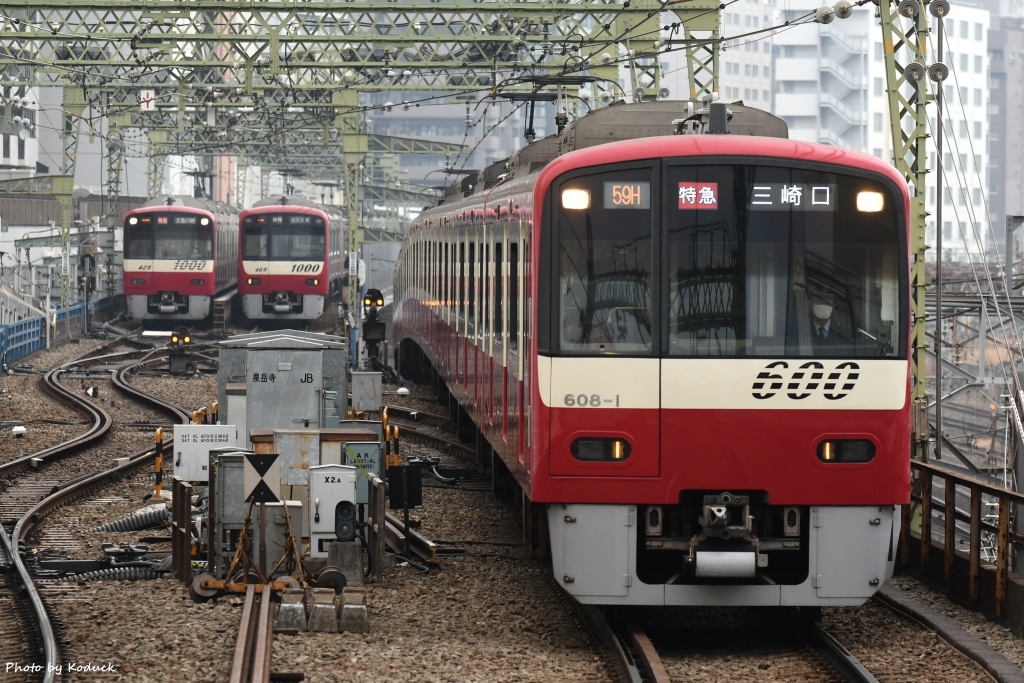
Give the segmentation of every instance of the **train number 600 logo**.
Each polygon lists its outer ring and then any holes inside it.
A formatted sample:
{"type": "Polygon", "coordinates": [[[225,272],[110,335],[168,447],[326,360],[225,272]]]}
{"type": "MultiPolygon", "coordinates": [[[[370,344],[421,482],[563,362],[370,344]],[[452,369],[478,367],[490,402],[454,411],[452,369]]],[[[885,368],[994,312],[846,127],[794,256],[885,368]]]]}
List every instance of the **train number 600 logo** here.
{"type": "Polygon", "coordinates": [[[752,395],[757,399],[769,399],[784,390],[788,398],[798,400],[805,399],[819,392],[828,400],[839,400],[848,395],[854,388],[859,376],[859,365],[854,362],[842,362],[833,369],[826,372],[824,365],[817,361],[810,361],[792,369],[786,361],[776,361],[767,365],[757,376],[752,387],[752,395]]]}

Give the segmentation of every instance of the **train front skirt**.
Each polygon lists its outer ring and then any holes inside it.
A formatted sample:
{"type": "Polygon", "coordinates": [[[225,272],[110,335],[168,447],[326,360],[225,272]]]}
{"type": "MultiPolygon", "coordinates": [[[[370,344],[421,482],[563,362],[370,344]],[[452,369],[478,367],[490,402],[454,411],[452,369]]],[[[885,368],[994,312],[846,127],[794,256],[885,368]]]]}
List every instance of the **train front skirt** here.
{"type": "Polygon", "coordinates": [[[646,584],[637,577],[638,522],[637,505],[549,504],[547,508],[554,576],[566,591],[583,604],[747,606],[851,606],[863,604],[892,576],[901,520],[898,506],[829,507],[814,506],[809,509],[811,520],[805,540],[807,544],[807,574],[801,582],[782,586],[771,582],[759,571],[757,553],[738,546],[733,557],[720,547],[696,558],[696,567],[660,584],[646,584]]]}

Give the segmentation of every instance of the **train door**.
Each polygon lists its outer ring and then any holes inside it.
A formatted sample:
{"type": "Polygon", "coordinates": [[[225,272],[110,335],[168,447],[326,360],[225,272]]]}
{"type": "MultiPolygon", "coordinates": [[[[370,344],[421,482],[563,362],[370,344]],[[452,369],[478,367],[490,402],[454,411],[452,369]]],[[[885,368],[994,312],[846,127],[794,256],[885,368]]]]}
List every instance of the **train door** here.
{"type": "Polygon", "coordinates": [[[653,167],[633,164],[596,171],[587,168],[553,183],[550,242],[545,244],[541,285],[545,288],[537,294],[547,324],[540,336],[550,351],[538,356],[538,363],[549,372],[536,378],[550,383],[538,388],[538,395],[547,396],[550,409],[549,474],[594,477],[655,477],[660,474],[662,453],[660,387],[663,381],[679,381],[661,374],[656,314],[661,296],[655,285],[658,268],[656,234],[657,189],[653,167]]]}
{"type": "Polygon", "coordinates": [[[516,307],[518,314],[518,331],[517,338],[519,382],[518,415],[517,423],[519,463],[532,471],[532,466],[526,466],[527,451],[530,447],[529,432],[530,425],[529,418],[531,401],[532,375],[531,365],[527,361],[533,354],[530,344],[531,334],[532,307],[531,270],[530,265],[533,260],[530,251],[529,229],[527,225],[520,224],[519,242],[520,246],[519,271],[519,296],[522,303],[516,307]]]}

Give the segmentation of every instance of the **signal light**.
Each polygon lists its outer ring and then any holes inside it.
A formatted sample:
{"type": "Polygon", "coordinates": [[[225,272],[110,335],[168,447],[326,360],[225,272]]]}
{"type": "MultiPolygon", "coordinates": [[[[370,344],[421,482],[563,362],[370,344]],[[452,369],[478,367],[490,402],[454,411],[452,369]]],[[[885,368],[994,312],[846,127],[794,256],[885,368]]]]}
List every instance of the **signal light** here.
{"type": "Polygon", "coordinates": [[[191,337],[188,329],[184,327],[180,327],[173,331],[171,337],[171,342],[172,346],[183,346],[191,343],[191,337]]]}
{"type": "Polygon", "coordinates": [[[247,278],[247,284],[252,285],[259,285],[261,282],[261,278],[256,278],[251,277],[247,278]]]}

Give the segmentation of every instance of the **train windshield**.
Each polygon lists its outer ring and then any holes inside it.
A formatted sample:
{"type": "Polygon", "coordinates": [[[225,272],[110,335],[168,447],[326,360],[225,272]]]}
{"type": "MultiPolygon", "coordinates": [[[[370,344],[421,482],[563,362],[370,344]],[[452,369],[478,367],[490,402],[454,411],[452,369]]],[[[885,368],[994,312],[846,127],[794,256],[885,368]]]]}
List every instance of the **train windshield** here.
{"type": "Polygon", "coordinates": [[[213,257],[213,232],[212,219],[204,215],[192,213],[161,212],[130,216],[125,222],[125,249],[126,259],[167,259],[172,260],[195,259],[209,259],[213,257]]]}
{"type": "Polygon", "coordinates": [[[253,260],[321,260],[325,257],[326,241],[324,221],[322,217],[310,214],[274,213],[264,213],[244,217],[242,229],[243,258],[253,260]]]}
{"type": "Polygon", "coordinates": [[[616,353],[676,357],[784,356],[903,357],[906,312],[906,264],[901,262],[902,201],[892,188],[875,179],[795,166],[686,163],[655,169],[625,169],[573,178],[556,185],[559,329],[556,347],[564,354],[616,353]]]}

